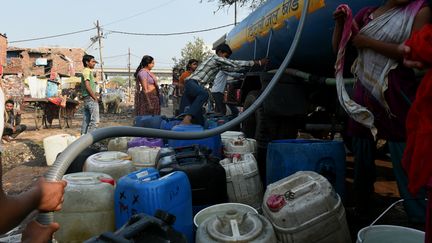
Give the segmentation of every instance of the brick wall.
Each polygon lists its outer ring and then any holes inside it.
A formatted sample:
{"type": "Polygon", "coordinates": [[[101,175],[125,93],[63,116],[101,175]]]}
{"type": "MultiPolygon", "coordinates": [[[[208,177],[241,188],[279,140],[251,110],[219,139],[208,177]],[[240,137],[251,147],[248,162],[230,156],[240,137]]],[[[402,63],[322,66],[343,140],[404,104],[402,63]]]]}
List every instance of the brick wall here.
{"type": "Polygon", "coordinates": [[[0,65],[4,65],[6,63],[6,59],[7,43],[7,37],[4,35],[0,34],[0,65]]]}
{"type": "Polygon", "coordinates": [[[37,48],[33,49],[25,48],[16,48],[12,47],[7,50],[9,56],[7,65],[5,69],[5,73],[12,74],[22,73],[24,77],[33,76],[49,76],[52,66],[58,74],[69,75],[69,63],[65,57],[67,57],[73,61],[75,72],[81,72],[83,68],[82,61],[82,57],[84,54],[84,50],[79,48],[37,48]],[[48,66],[36,66],[35,63],[37,58],[46,58],[48,61],[48,66]]]}

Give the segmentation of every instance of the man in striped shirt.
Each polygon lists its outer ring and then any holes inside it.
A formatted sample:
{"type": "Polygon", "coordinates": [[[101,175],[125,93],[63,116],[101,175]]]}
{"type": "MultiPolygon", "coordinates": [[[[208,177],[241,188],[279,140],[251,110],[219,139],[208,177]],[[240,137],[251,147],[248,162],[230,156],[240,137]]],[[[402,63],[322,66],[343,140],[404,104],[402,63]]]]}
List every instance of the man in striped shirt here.
{"type": "Polygon", "coordinates": [[[213,83],[215,76],[219,71],[238,72],[247,67],[251,67],[255,65],[264,66],[268,63],[268,59],[264,58],[259,60],[242,61],[244,60],[232,60],[228,59],[232,52],[231,48],[226,44],[222,44],[216,47],[216,55],[212,56],[200,64],[197,68],[188,78],[185,82],[185,88],[180,107],[180,111],[185,115],[181,124],[192,124],[192,118],[195,123],[202,125],[204,124],[204,120],[202,112],[202,107],[208,98],[208,92],[202,87],[206,84],[213,83]],[[190,109],[185,110],[186,106],[190,109]]]}

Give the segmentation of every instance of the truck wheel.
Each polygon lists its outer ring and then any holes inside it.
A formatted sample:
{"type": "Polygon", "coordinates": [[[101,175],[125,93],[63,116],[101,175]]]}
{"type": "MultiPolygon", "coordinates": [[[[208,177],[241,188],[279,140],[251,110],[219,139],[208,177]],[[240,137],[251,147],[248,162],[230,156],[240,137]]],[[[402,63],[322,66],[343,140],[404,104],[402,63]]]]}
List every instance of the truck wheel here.
{"type": "MultiPolygon", "coordinates": [[[[246,137],[251,138],[255,138],[256,122],[256,116],[257,115],[253,114],[246,119],[242,122],[242,131],[245,135],[246,137]]],[[[248,109],[255,101],[259,95],[259,91],[255,90],[253,90],[248,93],[244,102],[244,110],[248,109]]]]}

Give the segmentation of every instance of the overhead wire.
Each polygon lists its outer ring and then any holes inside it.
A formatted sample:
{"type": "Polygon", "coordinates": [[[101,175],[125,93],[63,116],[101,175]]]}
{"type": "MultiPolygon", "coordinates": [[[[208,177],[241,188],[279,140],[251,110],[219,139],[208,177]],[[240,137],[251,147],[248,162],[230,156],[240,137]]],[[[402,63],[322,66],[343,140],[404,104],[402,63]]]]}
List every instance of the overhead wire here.
{"type": "Polygon", "coordinates": [[[8,43],[14,43],[27,42],[31,41],[47,39],[54,38],[71,35],[81,33],[90,31],[96,29],[96,27],[92,27],[92,28],[82,30],[60,34],[48,36],[35,38],[19,40],[11,41],[8,43]]]}
{"type": "Polygon", "coordinates": [[[216,27],[206,29],[190,31],[181,32],[163,33],[138,33],[121,31],[113,30],[106,30],[109,31],[110,33],[121,34],[130,35],[149,36],[165,36],[180,35],[198,33],[205,32],[223,28],[228,27],[234,25],[233,23],[229,24],[216,27]]]}
{"type": "Polygon", "coordinates": [[[165,6],[177,0],[171,0],[171,1],[161,4],[153,8],[148,9],[144,11],[138,13],[131,16],[127,17],[111,22],[108,23],[101,26],[102,27],[110,25],[127,20],[143,14],[157,9],[165,6]]]}

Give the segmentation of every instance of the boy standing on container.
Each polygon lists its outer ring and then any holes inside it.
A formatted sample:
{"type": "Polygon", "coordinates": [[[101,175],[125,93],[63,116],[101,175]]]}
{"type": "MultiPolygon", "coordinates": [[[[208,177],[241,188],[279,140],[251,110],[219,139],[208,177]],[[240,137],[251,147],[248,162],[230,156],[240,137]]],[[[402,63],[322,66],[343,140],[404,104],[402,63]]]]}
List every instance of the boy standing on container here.
{"type": "Polygon", "coordinates": [[[264,66],[268,63],[268,59],[264,58],[259,60],[252,60],[248,61],[238,60],[232,60],[228,59],[232,52],[231,48],[226,44],[222,44],[216,47],[216,55],[212,56],[200,64],[191,76],[188,77],[185,82],[185,90],[181,101],[180,110],[184,116],[182,124],[190,124],[194,123],[204,125],[204,120],[202,112],[202,107],[208,98],[208,92],[203,87],[204,85],[212,83],[217,73],[222,70],[229,72],[237,72],[247,67],[251,67],[255,65],[264,66]]]}
{"type": "Polygon", "coordinates": [[[96,84],[94,80],[93,70],[97,62],[92,55],[84,55],[82,60],[84,67],[82,74],[83,74],[81,81],[82,95],[84,103],[83,115],[83,119],[81,131],[81,136],[96,129],[98,125],[99,121],[99,109],[98,98],[96,94],[96,84]]]}

